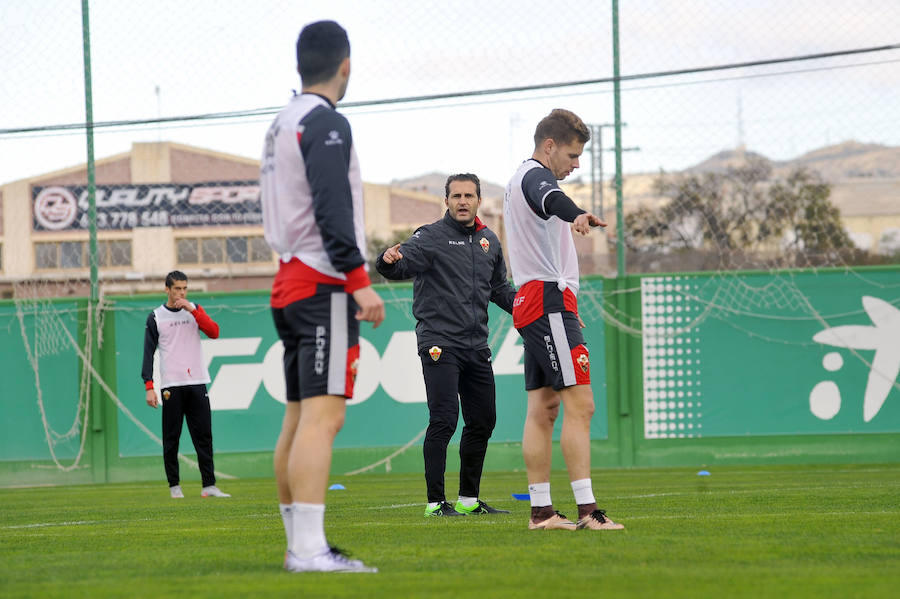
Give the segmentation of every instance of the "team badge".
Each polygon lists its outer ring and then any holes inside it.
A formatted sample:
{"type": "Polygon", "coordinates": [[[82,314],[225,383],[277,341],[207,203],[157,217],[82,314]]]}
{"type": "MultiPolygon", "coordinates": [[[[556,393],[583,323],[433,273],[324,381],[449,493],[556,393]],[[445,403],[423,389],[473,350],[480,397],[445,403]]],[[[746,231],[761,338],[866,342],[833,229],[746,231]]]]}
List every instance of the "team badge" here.
{"type": "Polygon", "coordinates": [[[582,372],[587,373],[589,368],[589,359],[587,354],[583,353],[578,356],[577,360],[576,360],[582,371],[582,372]]]}
{"type": "Polygon", "coordinates": [[[485,253],[488,253],[490,247],[490,243],[489,242],[485,237],[480,240],[480,244],[482,248],[485,253]]]}
{"type": "Polygon", "coordinates": [[[171,394],[170,390],[167,389],[162,392],[162,396],[164,400],[168,400],[170,398],[171,394]]]}
{"type": "Polygon", "coordinates": [[[433,346],[429,351],[429,353],[433,361],[437,362],[441,356],[442,352],[441,348],[437,346],[433,346]]]}
{"type": "Polygon", "coordinates": [[[351,380],[355,385],[356,377],[357,379],[359,361],[360,360],[356,359],[350,364],[350,374],[351,380]]]}

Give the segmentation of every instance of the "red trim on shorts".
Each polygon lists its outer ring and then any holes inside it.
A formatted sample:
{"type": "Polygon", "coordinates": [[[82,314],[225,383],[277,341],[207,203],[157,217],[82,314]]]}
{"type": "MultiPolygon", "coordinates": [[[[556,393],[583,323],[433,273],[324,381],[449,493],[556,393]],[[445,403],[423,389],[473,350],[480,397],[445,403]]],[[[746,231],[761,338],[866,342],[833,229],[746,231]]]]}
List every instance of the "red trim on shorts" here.
{"type": "Polygon", "coordinates": [[[568,311],[578,315],[577,298],[574,292],[568,287],[560,294],[555,282],[549,282],[537,280],[532,280],[521,286],[516,295],[513,304],[513,312],[514,328],[519,329],[530,324],[545,314],[556,312],[568,311]]]}
{"type": "Polygon", "coordinates": [[[577,297],[572,290],[567,287],[563,292],[563,297],[564,309],[577,315],[578,314],[577,297]]]}
{"type": "Polygon", "coordinates": [[[346,281],[326,275],[305,264],[295,257],[288,262],[280,262],[279,270],[274,279],[272,289],[270,304],[273,308],[283,308],[296,301],[315,296],[317,284],[323,284],[344,286],[346,281]]]}
{"type": "Polygon", "coordinates": [[[590,365],[589,352],[583,343],[571,349],[571,355],[574,366],[576,385],[590,384],[590,365]]]}
{"type": "Polygon", "coordinates": [[[544,314],[543,297],[544,281],[533,280],[526,283],[520,287],[514,299],[512,312],[514,324],[514,328],[519,329],[524,327],[538,319],[544,314]]]}
{"type": "Polygon", "coordinates": [[[360,349],[360,345],[358,344],[349,348],[347,353],[346,370],[345,395],[348,399],[353,397],[354,388],[355,382],[358,372],[360,349]]]}

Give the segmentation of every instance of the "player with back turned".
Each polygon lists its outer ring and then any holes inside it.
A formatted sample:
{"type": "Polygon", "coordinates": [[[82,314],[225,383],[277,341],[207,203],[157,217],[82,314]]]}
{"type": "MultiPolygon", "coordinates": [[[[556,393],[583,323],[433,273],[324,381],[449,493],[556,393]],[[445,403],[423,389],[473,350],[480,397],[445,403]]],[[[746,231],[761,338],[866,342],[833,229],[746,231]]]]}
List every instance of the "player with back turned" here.
{"type": "Polygon", "coordinates": [[[347,399],[352,397],[359,356],[359,320],[379,325],[385,316],[384,304],[370,284],[365,264],[365,237],[361,175],[349,123],[334,107],[345,94],[350,74],[350,46],[346,31],[334,21],[319,21],[303,27],[296,45],[297,63],[303,88],[276,117],[266,135],[261,166],[261,200],[266,241],[281,256],[270,300],[275,327],[284,346],[284,367],[287,399],[282,427],[275,449],[274,462],[280,509],[287,538],[284,568],[290,571],[376,572],[358,560],[351,559],[326,541],[324,526],[325,497],[334,439],[344,424],[347,399]]]}
{"type": "Polygon", "coordinates": [[[532,157],[523,162],[507,186],[504,203],[504,222],[514,283],[519,287],[513,309],[513,324],[523,337],[525,379],[528,403],[522,446],[528,478],[531,507],[530,529],[588,530],[615,530],[625,527],[613,522],[597,507],[590,477],[590,422],[595,410],[590,381],[590,359],[581,330],[582,322],[578,315],[579,268],[571,229],[586,235],[592,227],[607,225],[597,217],[581,209],[559,188],[558,183],[579,166],[579,157],[591,133],[578,116],[568,110],[556,109],[539,122],[534,135],[535,146],[532,157]],[[560,443],[578,510],[578,522],[572,522],[553,508],[550,492],[552,433],[561,403],[565,407],[560,443]]]}

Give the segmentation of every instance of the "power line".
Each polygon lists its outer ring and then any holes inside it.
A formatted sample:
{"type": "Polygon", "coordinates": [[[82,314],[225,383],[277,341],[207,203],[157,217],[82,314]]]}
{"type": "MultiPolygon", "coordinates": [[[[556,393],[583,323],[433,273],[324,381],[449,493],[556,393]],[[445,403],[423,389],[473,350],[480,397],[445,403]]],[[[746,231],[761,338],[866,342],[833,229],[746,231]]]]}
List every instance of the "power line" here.
{"type": "MultiPolygon", "coordinates": [[[[614,83],[615,77],[606,77],[579,81],[550,83],[511,87],[382,99],[340,103],[343,109],[378,107],[393,105],[512,94],[516,93],[614,83]]],[[[900,49],[900,43],[879,46],[761,60],[740,62],[620,76],[618,81],[635,81],[773,65],[793,63],[896,50],[900,49]]],[[[132,119],[95,122],[93,128],[113,128],[140,125],[154,125],[195,121],[221,120],[273,115],[281,110],[282,106],[148,119],[132,119]]],[[[18,135],[28,133],[41,133],[87,129],[87,123],[69,123],[54,125],[34,126],[0,129],[0,136],[18,135]]],[[[766,76],[757,74],[738,78],[766,76]]]]}

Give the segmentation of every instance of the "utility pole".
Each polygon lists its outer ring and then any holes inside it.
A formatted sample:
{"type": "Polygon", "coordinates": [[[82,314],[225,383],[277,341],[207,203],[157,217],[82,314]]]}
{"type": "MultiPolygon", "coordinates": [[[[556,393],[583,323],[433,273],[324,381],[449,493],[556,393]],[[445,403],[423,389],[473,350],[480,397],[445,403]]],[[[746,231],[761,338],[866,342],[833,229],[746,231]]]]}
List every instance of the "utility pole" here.
{"type": "MultiPolygon", "coordinates": [[[[603,157],[604,148],[602,138],[602,129],[615,127],[615,123],[604,123],[602,124],[588,124],[591,134],[589,150],[591,154],[591,167],[590,171],[591,181],[591,212],[604,220],[604,180],[603,157]]],[[[638,151],[639,147],[622,148],[622,151],[638,151]]],[[[605,151],[615,152],[615,148],[610,148],[605,151]]],[[[628,123],[621,123],[624,128],[628,123]]]]}

